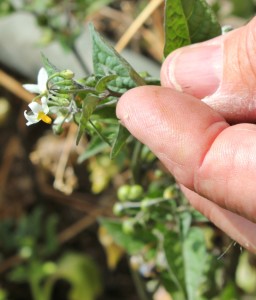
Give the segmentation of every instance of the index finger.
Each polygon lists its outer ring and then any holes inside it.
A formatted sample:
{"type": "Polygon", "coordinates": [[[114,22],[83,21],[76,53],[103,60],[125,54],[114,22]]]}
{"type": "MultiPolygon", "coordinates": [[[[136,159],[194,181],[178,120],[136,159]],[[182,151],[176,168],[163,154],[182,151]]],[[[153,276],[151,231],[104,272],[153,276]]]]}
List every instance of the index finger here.
{"type": "Polygon", "coordinates": [[[242,216],[254,222],[256,221],[256,186],[255,182],[256,174],[256,126],[251,124],[241,124],[230,127],[223,117],[208,106],[194,97],[167,88],[147,86],[130,90],[121,98],[117,108],[117,115],[132,134],[151,149],[180,183],[204,197],[214,202],[218,205],[242,216]]]}

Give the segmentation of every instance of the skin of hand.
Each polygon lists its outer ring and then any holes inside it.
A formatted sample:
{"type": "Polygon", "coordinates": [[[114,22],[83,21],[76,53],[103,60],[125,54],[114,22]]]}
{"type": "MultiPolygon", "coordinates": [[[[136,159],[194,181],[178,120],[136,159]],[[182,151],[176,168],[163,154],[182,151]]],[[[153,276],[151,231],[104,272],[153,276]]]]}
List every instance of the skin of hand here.
{"type": "Polygon", "coordinates": [[[256,17],[245,26],[209,41],[182,48],[171,53],[166,59],[162,67],[161,74],[162,87],[152,86],[146,86],[133,89],[125,93],[121,98],[117,107],[117,116],[125,127],[139,140],[151,149],[167,168],[180,185],[184,193],[192,205],[218,227],[245,248],[256,254],[256,124],[256,88],[256,17]]]}

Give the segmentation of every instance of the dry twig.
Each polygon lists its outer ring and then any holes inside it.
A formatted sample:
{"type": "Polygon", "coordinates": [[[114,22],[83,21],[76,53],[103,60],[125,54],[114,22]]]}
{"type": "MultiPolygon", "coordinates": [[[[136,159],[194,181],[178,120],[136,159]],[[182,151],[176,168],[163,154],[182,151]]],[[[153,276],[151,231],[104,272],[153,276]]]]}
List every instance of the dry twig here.
{"type": "Polygon", "coordinates": [[[34,95],[24,89],[20,83],[15,79],[6,73],[2,70],[0,70],[0,85],[4,87],[4,88],[8,90],[12,93],[26,102],[30,103],[33,100],[34,96],[34,95]]]}
{"type": "Polygon", "coordinates": [[[65,172],[70,154],[73,147],[77,130],[77,126],[75,124],[71,124],[68,132],[67,137],[65,140],[63,149],[60,157],[58,162],[55,174],[55,179],[53,184],[56,189],[61,191],[65,193],[66,194],[71,194],[73,190],[73,187],[68,185],[65,181],[65,172]]]}

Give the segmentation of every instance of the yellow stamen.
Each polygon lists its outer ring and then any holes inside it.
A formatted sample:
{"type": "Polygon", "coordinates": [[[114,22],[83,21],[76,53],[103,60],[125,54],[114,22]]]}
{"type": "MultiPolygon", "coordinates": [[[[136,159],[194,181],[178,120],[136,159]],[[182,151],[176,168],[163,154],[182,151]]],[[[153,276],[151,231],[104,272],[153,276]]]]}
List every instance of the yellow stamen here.
{"type": "Polygon", "coordinates": [[[39,112],[38,115],[38,119],[43,121],[44,122],[48,124],[51,124],[52,123],[52,119],[43,112],[39,112]]]}

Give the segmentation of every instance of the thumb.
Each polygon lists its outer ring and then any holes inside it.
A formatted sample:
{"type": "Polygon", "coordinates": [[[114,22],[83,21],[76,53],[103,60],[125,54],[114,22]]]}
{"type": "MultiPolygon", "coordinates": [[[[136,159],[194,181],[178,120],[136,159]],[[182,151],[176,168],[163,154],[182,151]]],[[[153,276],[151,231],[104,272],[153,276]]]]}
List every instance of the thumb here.
{"type": "Polygon", "coordinates": [[[256,122],[256,61],[255,57],[256,37],[256,17],[245,26],[213,39],[209,41],[182,48],[175,51],[168,56],[162,67],[161,75],[162,85],[173,88],[201,99],[220,113],[230,122],[240,122],[245,121],[252,122],[256,122]]]}

